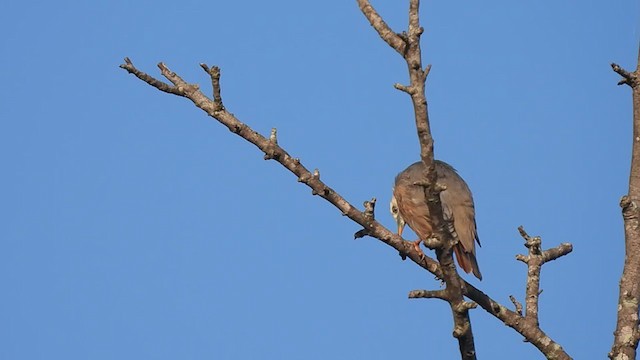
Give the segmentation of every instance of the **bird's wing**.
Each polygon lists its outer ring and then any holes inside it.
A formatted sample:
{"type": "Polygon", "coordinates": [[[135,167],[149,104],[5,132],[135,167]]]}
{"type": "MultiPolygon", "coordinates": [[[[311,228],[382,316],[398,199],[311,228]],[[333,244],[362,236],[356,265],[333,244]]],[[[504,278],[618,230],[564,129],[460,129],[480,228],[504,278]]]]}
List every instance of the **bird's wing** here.
{"type": "Polygon", "coordinates": [[[475,244],[476,240],[480,244],[477,234],[477,230],[475,218],[475,211],[470,192],[467,190],[458,189],[458,191],[451,191],[452,189],[447,189],[441,193],[441,198],[445,220],[449,222],[453,219],[454,229],[460,243],[463,247],[465,251],[475,254],[475,244]]]}

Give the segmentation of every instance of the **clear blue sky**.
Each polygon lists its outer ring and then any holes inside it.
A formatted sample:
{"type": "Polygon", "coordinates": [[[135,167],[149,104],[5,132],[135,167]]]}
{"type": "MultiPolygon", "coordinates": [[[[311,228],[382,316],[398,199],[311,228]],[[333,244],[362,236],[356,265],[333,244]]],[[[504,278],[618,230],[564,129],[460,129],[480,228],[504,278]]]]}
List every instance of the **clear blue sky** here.
{"type": "MultiPolygon", "coordinates": [[[[393,221],[386,210],[394,175],[419,157],[409,98],[391,87],[394,82],[406,83],[405,63],[373,32],[353,1],[10,1],[1,11],[0,163],[2,167],[0,254],[0,359],[331,359],[458,358],[448,306],[435,300],[407,300],[408,290],[439,288],[438,282],[384,244],[369,238],[353,241],[352,234],[360,228],[319,198],[276,163],[262,160],[262,154],[183,99],[158,92],[117,67],[127,55],[140,68],[158,76],[158,61],[209,91],[209,82],[198,63],[221,65],[224,102],[230,111],[264,135],[277,126],[280,144],[310,168],[319,168],[325,181],[356,205],[374,196],[379,199],[378,219],[391,228],[393,221]]],[[[542,328],[577,359],[604,358],[610,349],[623,251],[619,197],[626,192],[631,144],[630,89],[615,86],[619,77],[608,68],[613,60],[630,69],[635,65],[640,29],[640,6],[637,1],[423,2],[424,57],[433,66],[428,83],[428,96],[437,157],[455,165],[475,194],[479,232],[483,245],[477,254],[485,280],[467,279],[506,305],[510,293],[523,300],[526,268],[513,257],[525,250],[516,230],[520,224],[549,247],[565,241],[575,244],[572,255],[543,267],[540,310],[542,328]]],[[[542,356],[517,334],[480,309],[472,312],[477,351],[482,359],[538,359],[542,356]]],[[[395,30],[406,28],[406,0],[372,2],[395,30]]]]}

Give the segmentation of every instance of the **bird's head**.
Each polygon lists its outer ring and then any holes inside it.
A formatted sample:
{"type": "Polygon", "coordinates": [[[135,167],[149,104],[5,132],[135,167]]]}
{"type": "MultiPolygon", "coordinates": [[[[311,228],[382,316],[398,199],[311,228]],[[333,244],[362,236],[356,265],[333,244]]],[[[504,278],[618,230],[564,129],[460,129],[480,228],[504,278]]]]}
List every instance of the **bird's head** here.
{"type": "Polygon", "coordinates": [[[397,201],[394,195],[392,198],[390,204],[390,211],[397,225],[397,234],[402,235],[403,230],[406,224],[405,220],[403,218],[400,213],[397,205],[397,201]]]}

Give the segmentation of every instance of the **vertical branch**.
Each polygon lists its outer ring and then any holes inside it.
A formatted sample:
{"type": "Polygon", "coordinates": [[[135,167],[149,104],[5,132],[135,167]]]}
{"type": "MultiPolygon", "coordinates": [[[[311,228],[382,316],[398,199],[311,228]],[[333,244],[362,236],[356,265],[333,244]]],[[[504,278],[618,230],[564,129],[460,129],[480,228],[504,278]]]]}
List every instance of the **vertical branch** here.
{"type": "MultiPolygon", "coordinates": [[[[159,80],[137,69],[128,57],[120,67],[149,85],[163,92],[186,98],[233,133],[254,145],[264,153],[265,160],[274,160],[296,176],[299,181],[311,189],[311,194],[319,196],[330,203],[345,216],[362,226],[354,237],[371,236],[394,248],[403,258],[407,258],[445,281],[446,286],[443,290],[411,292],[410,298],[437,298],[447,301],[450,305],[454,321],[453,336],[458,339],[462,359],[476,359],[474,343],[468,311],[478,305],[488,313],[519,333],[542,352],[549,359],[566,360],[570,359],[561,346],[542,331],[537,325],[537,299],[527,300],[527,316],[522,316],[522,304],[512,298],[516,311],[511,311],[458,276],[452,257],[452,240],[443,217],[439,194],[443,189],[436,182],[433,160],[433,141],[430,130],[425,91],[425,82],[431,66],[421,67],[420,37],[423,32],[419,22],[419,0],[411,0],[409,12],[409,32],[400,34],[393,32],[377,13],[367,0],[357,0],[363,13],[380,36],[406,60],[411,81],[409,86],[394,84],[396,88],[410,95],[414,106],[416,126],[421,148],[421,158],[428,168],[424,185],[425,192],[430,199],[429,208],[435,231],[434,237],[424,240],[425,244],[435,244],[438,262],[418,251],[414,245],[388,230],[374,219],[375,198],[364,203],[365,211],[360,211],[320,179],[319,170],[309,171],[298,158],[293,157],[279,145],[275,127],[266,138],[238,119],[223,106],[220,88],[220,68],[200,65],[210,75],[213,91],[213,100],[203,94],[198,85],[188,83],[162,63],[158,64],[162,74],[171,84],[159,80]],[[465,302],[463,296],[466,296],[474,302],[465,302]],[[534,317],[536,321],[533,325],[529,320],[534,317]]],[[[640,108],[637,84],[640,62],[634,75],[614,67],[625,78],[621,83],[634,84],[634,116],[635,122],[634,141],[634,159],[640,159],[637,153],[636,142],[640,142],[640,108]]],[[[624,197],[623,204],[626,226],[637,233],[638,225],[638,205],[629,197],[624,197]]],[[[556,248],[543,251],[540,265],[563,255],[571,251],[571,244],[562,244],[556,248]]],[[[632,179],[629,184],[639,184],[638,170],[632,170],[632,179]]],[[[539,285],[528,287],[527,293],[537,293],[539,285]]],[[[634,313],[629,311],[629,320],[635,315],[637,327],[637,302],[634,313]]],[[[629,192],[636,199],[639,186],[629,192]]],[[[638,276],[631,276],[631,284],[638,284],[638,276]]],[[[635,254],[640,250],[640,246],[636,246],[635,254]]]]}
{"type": "Polygon", "coordinates": [[[528,255],[517,255],[515,259],[527,264],[527,274],[526,295],[525,304],[526,306],[524,318],[528,321],[530,326],[539,327],[539,319],[538,315],[539,297],[542,291],[540,289],[540,281],[542,265],[548,262],[568,254],[572,251],[572,245],[568,243],[563,243],[552,249],[542,250],[542,239],[538,236],[529,236],[521,225],[518,229],[520,234],[525,241],[525,246],[528,250],[528,255]]]}
{"type": "Polygon", "coordinates": [[[640,197],[640,45],[639,48],[636,71],[628,77],[625,77],[626,83],[632,88],[633,116],[633,138],[632,157],[629,186],[629,196],[636,200],[640,197]]]}
{"type": "Polygon", "coordinates": [[[540,290],[540,276],[542,261],[541,241],[540,237],[532,237],[527,234],[521,225],[518,229],[521,235],[525,240],[525,245],[528,249],[528,256],[518,255],[516,258],[521,261],[525,262],[527,265],[527,278],[525,304],[525,318],[532,322],[535,326],[539,326],[538,307],[540,290]]]}
{"type": "Polygon", "coordinates": [[[469,314],[469,309],[476,307],[464,300],[464,283],[457,273],[453,260],[453,240],[445,222],[440,197],[441,188],[436,185],[437,176],[434,164],[434,142],[431,134],[425,90],[426,79],[430,70],[430,66],[423,68],[420,42],[420,38],[424,31],[420,24],[419,17],[420,0],[410,0],[409,11],[408,32],[397,34],[393,32],[367,0],[357,0],[361,10],[370,23],[386,43],[402,55],[406,62],[408,68],[410,84],[406,85],[394,84],[395,88],[406,93],[410,96],[414,110],[414,116],[420,147],[420,158],[425,165],[424,188],[435,238],[445,240],[440,242],[441,246],[436,247],[436,255],[442,271],[444,281],[446,285],[444,298],[450,305],[454,322],[453,336],[458,340],[461,357],[465,360],[472,360],[477,359],[469,314]],[[405,46],[400,45],[399,41],[403,42],[405,46]]]}
{"type": "Polygon", "coordinates": [[[451,235],[446,229],[440,198],[440,188],[436,185],[437,175],[433,164],[434,158],[434,141],[431,134],[426,95],[426,80],[431,66],[423,67],[420,40],[424,30],[419,21],[420,0],[411,0],[409,8],[409,22],[408,31],[403,37],[407,44],[406,52],[404,56],[408,68],[410,83],[408,87],[396,85],[398,89],[410,95],[414,111],[415,123],[420,146],[420,157],[427,170],[425,176],[427,183],[425,190],[427,196],[429,210],[435,234],[438,238],[447,240],[442,242],[443,246],[436,249],[436,255],[443,273],[443,279],[446,285],[445,291],[451,308],[454,322],[453,336],[458,340],[459,348],[462,359],[476,359],[475,347],[469,312],[475,305],[464,300],[463,283],[456,270],[453,260],[451,235]]]}
{"type": "Polygon", "coordinates": [[[212,66],[210,69],[208,65],[201,63],[200,65],[204,70],[204,71],[208,73],[211,79],[213,96],[213,100],[215,104],[216,111],[224,110],[224,106],[222,102],[221,94],[220,79],[221,75],[220,68],[216,66],[212,66]]]}
{"type": "Polygon", "coordinates": [[[636,359],[636,351],[640,337],[638,316],[640,297],[640,211],[638,202],[640,201],[640,47],[639,49],[637,65],[635,72],[628,72],[616,64],[611,65],[614,71],[623,77],[617,85],[627,85],[632,88],[633,122],[632,156],[629,181],[629,191],[627,195],[623,196],[620,202],[624,222],[625,240],[625,258],[623,272],[620,281],[617,320],[612,348],[609,354],[610,359],[636,359]]]}
{"type": "MultiPolygon", "coordinates": [[[[516,259],[523,262],[527,265],[526,294],[525,303],[526,309],[523,317],[522,315],[522,306],[513,296],[509,296],[516,308],[518,320],[520,327],[514,329],[524,335],[526,339],[539,349],[548,359],[570,359],[559,344],[554,343],[551,339],[548,338],[540,328],[538,312],[539,307],[540,283],[542,266],[547,262],[552,261],[568,254],[572,251],[572,245],[568,243],[563,243],[554,248],[542,250],[542,239],[538,236],[533,237],[528,235],[521,225],[518,229],[522,237],[525,241],[525,247],[528,248],[528,255],[517,255],[516,259]]],[[[510,326],[511,319],[504,322],[510,326]]]]}
{"type": "MultiPolygon", "coordinates": [[[[420,144],[421,153],[421,159],[428,167],[432,165],[434,157],[433,146],[433,139],[431,134],[428,113],[428,108],[425,91],[426,79],[430,68],[429,66],[423,70],[422,65],[422,59],[420,43],[420,38],[424,30],[420,25],[419,18],[419,0],[411,0],[409,12],[409,30],[406,38],[408,46],[405,57],[408,67],[410,78],[410,94],[413,105],[417,132],[420,144]]],[[[430,171],[432,184],[435,184],[436,176],[435,171],[430,171]]]]}

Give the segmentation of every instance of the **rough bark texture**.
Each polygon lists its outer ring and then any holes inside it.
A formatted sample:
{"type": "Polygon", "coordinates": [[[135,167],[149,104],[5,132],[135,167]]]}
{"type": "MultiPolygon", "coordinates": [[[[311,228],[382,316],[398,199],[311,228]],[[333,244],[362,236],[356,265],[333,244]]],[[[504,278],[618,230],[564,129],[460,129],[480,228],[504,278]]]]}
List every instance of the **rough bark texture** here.
{"type": "Polygon", "coordinates": [[[367,0],[358,0],[359,7],[365,16],[384,41],[397,51],[405,59],[408,69],[410,82],[408,86],[396,84],[397,89],[406,93],[410,96],[414,110],[414,116],[420,148],[420,155],[426,170],[424,177],[427,181],[423,184],[431,218],[435,237],[445,241],[440,241],[435,249],[437,258],[442,270],[442,279],[446,286],[440,298],[448,302],[452,312],[454,324],[453,336],[458,340],[460,353],[463,360],[476,360],[476,352],[469,313],[469,309],[476,308],[477,304],[465,302],[462,281],[453,262],[453,239],[445,222],[440,197],[441,188],[436,184],[437,175],[434,164],[434,142],[431,134],[425,90],[425,85],[430,67],[423,68],[420,42],[420,38],[423,32],[419,19],[419,0],[411,0],[409,7],[409,20],[408,31],[399,35],[392,31],[367,0]]]}
{"type": "Polygon", "coordinates": [[[612,63],[613,70],[622,76],[622,80],[617,84],[621,85],[625,84],[632,88],[633,116],[633,124],[632,155],[628,194],[622,197],[620,204],[624,221],[625,241],[625,258],[623,272],[620,280],[617,321],[612,348],[609,357],[618,360],[629,360],[636,359],[636,351],[640,337],[638,314],[640,297],[640,221],[639,217],[640,211],[639,207],[640,195],[640,48],[635,72],[629,72],[612,63]]]}
{"type": "MultiPolygon", "coordinates": [[[[517,255],[515,259],[527,264],[527,279],[525,301],[526,308],[524,316],[522,320],[524,325],[528,332],[539,332],[539,335],[529,337],[525,337],[550,359],[565,359],[569,358],[560,345],[552,342],[540,329],[538,313],[539,297],[541,293],[540,284],[542,265],[549,261],[554,260],[562,256],[566,255],[572,251],[572,245],[568,243],[564,243],[555,248],[542,250],[542,242],[540,237],[532,237],[527,234],[521,225],[518,230],[525,241],[525,247],[528,248],[528,255],[517,255]]],[[[512,295],[510,298],[515,305],[520,317],[522,317],[522,306],[512,295]]]]}

